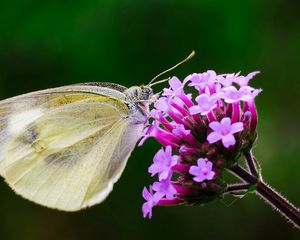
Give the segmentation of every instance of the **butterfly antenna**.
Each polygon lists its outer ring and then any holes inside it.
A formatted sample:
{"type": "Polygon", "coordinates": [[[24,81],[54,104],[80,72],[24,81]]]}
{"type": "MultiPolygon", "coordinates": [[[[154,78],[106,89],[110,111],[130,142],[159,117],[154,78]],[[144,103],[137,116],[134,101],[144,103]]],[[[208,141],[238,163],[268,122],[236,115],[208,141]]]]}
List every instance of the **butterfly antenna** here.
{"type": "MultiPolygon", "coordinates": [[[[186,58],[178,63],[172,67],[162,72],[153,78],[148,84],[149,86],[153,86],[155,84],[152,84],[155,80],[166,73],[171,71],[179,66],[184,63],[188,61],[195,55],[195,51],[192,51],[186,58]]],[[[167,81],[166,79],[159,81],[159,83],[167,81]]],[[[158,82],[157,83],[158,85],[158,82]]]]}
{"type": "Polygon", "coordinates": [[[161,80],[155,82],[151,84],[148,84],[148,86],[152,87],[152,86],[163,83],[164,82],[168,81],[172,78],[171,77],[161,80]]]}

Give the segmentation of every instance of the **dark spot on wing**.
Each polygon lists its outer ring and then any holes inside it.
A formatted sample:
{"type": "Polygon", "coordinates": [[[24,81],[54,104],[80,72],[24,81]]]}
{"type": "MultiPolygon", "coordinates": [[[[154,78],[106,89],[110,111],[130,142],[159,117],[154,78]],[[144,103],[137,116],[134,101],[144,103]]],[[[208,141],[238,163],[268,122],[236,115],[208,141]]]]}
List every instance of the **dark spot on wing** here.
{"type": "Polygon", "coordinates": [[[19,136],[17,140],[22,143],[25,144],[33,144],[38,138],[38,130],[36,126],[33,125],[31,126],[27,129],[25,130],[23,134],[19,136]]]}
{"type": "Polygon", "coordinates": [[[72,153],[70,152],[57,152],[59,153],[54,153],[46,157],[44,161],[45,161],[46,164],[53,164],[51,163],[59,164],[63,164],[71,160],[69,159],[72,158],[72,153]]]}

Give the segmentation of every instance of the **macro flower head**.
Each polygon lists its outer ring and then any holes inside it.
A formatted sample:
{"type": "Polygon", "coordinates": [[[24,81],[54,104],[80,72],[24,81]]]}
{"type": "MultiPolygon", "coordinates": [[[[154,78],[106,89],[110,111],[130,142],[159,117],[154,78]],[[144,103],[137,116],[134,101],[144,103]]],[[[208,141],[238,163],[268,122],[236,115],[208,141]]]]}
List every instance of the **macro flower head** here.
{"type": "Polygon", "coordinates": [[[203,204],[222,196],[227,186],[223,173],[225,169],[235,164],[243,151],[251,149],[256,138],[257,120],[257,113],[254,101],[261,90],[250,87],[247,83],[259,72],[252,72],[245,76],[238,74],[218,74],[212,70],[202,73],[192,73],[181,82],[176,76],[169,80],[169,87],[163,90],[162,96],[157,99],[151,112],[149,122],[144,132],[144,136],[139,145],[143,144],[150,137],[155,138],[162,146],[155,156],[148,170],[152,177],[158,178],[155,182],[143,191],[143,196],[146,201],[142,209],[144,216],[152,217],[152,207],[157,206],[167,206],[181,204],[192,205],[203,204]]]}

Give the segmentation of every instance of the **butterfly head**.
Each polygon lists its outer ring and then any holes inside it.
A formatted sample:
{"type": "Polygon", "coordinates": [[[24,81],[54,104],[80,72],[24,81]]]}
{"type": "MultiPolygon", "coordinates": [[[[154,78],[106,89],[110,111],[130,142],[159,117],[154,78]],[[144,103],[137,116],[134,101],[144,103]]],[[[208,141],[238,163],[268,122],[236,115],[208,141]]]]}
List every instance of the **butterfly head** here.
{"type": "Polygon", "coordinates": [[[143,101],[144,100],[150,100],[152,98],[153,94],[153,90],[150,86],[146,85],[147,86],[141,86],[140,88],[140,92],[138,98],[138,99],[143,101]]]}
{"type": "Polygon", "coordinates": [[[146,119],[149,114],[149,104],[150,104],[156,101],[151,87],[146,85],[147,86],[135,86],[131,87],[124,92],[126,96],[127,103],[130,111],[131,111],[131,116],[130,118],[133,123],[145,123],[146,119]]]}
{"type": "Polygon", "coordinates": [[[147,86],[143,86],[143,85],[141,86],[135,86],[131,87],[125,91],[125,93],[128,99],[132,100],[136,102],[146,102],[151,101],[151,99],[153,95],[153,91],[151,87],[146,85],[147,86]]]}

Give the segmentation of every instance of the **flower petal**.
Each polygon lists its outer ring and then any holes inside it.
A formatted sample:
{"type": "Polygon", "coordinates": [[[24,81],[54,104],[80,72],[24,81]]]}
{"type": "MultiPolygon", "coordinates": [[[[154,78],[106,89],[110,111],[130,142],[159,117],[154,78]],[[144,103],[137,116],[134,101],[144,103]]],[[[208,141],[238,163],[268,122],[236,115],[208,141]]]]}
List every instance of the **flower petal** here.
{"type": "Polygon", "coordinates": [[[158,175],[159,177],[159,181],[161,181],[167,179],[171,171],[172,170],[163,170],[165,171],[161,171],[158,175]]]}
{"type": "Polygon", "coordinates": [[[244,127],[243,128],[243,123],[241,122],[237,122],[231,125],[231,129],[230,133],[232,134],[243,131],[244,127]]]}
{"type": "Polygon", "coordinates": [[[219,122],[215,121],[213,123],[212,121],[209,125],[210,128],[215,131],[219,132],[221,129],[221,124],[219,122]]]}
{"type": "Polygon", "coordinates": [[[212,180],[214,178],[215,174],[215,172],[213,171],[211,171],[207,174],[206,179],[208,180],[212,180]]]}
{"type": "Polygon", "coordinates": [[[235,145],[236,141],[233,135],[232,134],[228,134],[228,135],[222,137],[222,142],[224,146],[224,147],[228,148],[230,146],[235,145]]]}
{"type": "Polygon", "coordinates": [[[149,219],[151,219],[152,215],[152,211],[153,205],[151,203],[147,202],[145,202],[142,206],[143,217],[146,218],[148,214],[149,219]]]}
{"type": "Polygon", "coordinates": [[[226,127],[230,127],[231,125],[231,119],[228,117],[226,117],[221,120],[221,124],[226,127]]]}
{"type": "Polygon", "coordinates": [[[169,81],[169,83],[170,87],[174,90],[176,90],[183,87],[183,85],[181,81],[176,77],[172,77],[169,81]]]}
{"type": "Polygon", "coordinates": [[[203,182],[205,180],[205,176],[201,175],[196,177],[195,177],[192,179],[196,182],[203,182]]]}
{"type": "Polygon", "coordinates": [[[213,165],[212,162],[208,161],[207,160],[206,167],[210,170],[211,170],[213,165]]]}
{"type": "Polygon", "coordinates": [[[143,189],[142,195],[145,200],[149,200],[152,196],[151,194],[145,186],[143,189]]]}
{"type": "Polygon", "coordinates": [[[189,170],[189,173],[192,175],[197,176],[199,173],[200,172],[198,167],[196,166],[191,166],[189,170]]]}
{"type": "Polygon", "coordinates": [[[196,105],[197,106],[193,106],[189,108],[189,111],[191,115],[199,114],[201,112],[201,108],[200,107],[196,105]]]}
{"type": "Polygon", "coordinates": [[[208,159],[206,158],[199,158],[197,162],[197,164],[200,169],[205,168],[206,168],[206,163],[208,159]]]}
{"type": "Polygon", "coordinates": [[[216,132],[214,132],[210,133],[207,137],[207,141],[211,144],[216,142],[222,139],[222,135],[220,133],[216,132]]]}

